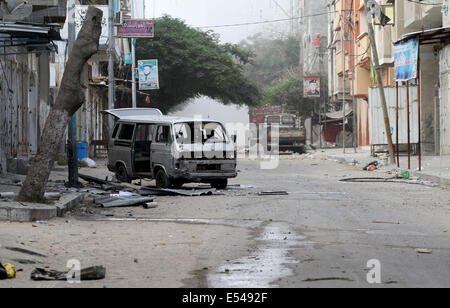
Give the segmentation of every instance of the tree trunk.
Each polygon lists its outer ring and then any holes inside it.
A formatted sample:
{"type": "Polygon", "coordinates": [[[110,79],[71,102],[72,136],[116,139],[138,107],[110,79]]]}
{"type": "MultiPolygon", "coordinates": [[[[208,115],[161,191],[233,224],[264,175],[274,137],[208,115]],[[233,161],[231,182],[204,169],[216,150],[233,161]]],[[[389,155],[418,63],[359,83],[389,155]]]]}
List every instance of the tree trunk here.
{"type": "Polygon", "coordinates": [[[83,26],[76,40],[65,69],[60,89],[55,103],[51,110],[46,122],[37,153],[32,162],[26,179],[17,199],[18,201],[27,202],[44,202],[45,187],[47,183],[58,152],[58,147],[64,136],[68,124],[73,115],[83,105],[84,97],[81,82],[81,74],[85,64],[98,50],[100,37],[102,28],[101,23],[103,15],[102,11],[92,6],[88,10],[83,26]]]}

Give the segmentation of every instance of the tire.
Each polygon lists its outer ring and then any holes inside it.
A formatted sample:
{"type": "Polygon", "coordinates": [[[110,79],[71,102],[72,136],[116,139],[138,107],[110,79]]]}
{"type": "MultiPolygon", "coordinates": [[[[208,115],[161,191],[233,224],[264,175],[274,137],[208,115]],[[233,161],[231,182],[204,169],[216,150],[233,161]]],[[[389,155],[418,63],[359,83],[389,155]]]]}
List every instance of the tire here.
{"type": "Polygon", "coordinates": [[[214,188],[220,190],[225,190],[227,188],[228,184],[228,179],[223,179],[219,180],[216,180],[210,183],[212,188],[214,188]]]}
{"type": "Polygon", "coordinates": [[[116,177],[119,182],[130,183],[132,182],[132,180],[130,176],[129,176],[125,167],[126,166],[120,165],[117,170],[116,173],[116,177]]]}
{"type": "Polygon", "coordinates": [[[155,177],[156,185],[157,188],[170,188],[171,186],[171,182],[170,180],[163,169],[159,169],[157,172],[155,177]]]}

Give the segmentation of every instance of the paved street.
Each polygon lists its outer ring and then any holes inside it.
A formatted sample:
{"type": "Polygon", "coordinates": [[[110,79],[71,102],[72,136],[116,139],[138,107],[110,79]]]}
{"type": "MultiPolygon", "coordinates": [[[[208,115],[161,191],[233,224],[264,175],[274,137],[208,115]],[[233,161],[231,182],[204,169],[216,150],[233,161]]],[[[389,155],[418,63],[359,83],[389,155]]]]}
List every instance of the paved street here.
{"type": "Polygon", "coordinates": [[[33,267],[46,267],[64,271],[68,260],[77,258],[83,266],[106,265],[108,277],[103,281],[87,282],[74,286],[101,287],[450,287],[450,191],[421,185],[389,183],[342,183],[339,178],[379,176],[378,174],[363,172],[359,168],[321,159],[285,156],[281,158],[279,169],[261,171],[257,162],[241,161],[238,167],[240,174],[231,184],[241,184],[246,188],[227,191],[223,195],[199,197],[158,197],[159,208],[153,209],[133,208],[99,209],[85,203],[68,216],[42,223],[0,223],[0,257],[3,262],[11,262],[21,269],[16,279],[0,281],[0,287],[62,287],[68,283],[32,282],[29,277],[33,267]],[[381,264],[381,284],[371,286],[367,281],[367,261],[377,259],[381,264]],[[289,196],[258,196],[258,192],[268,190],[289,190],[289,196]],[[21,247],[47,256],[39,257],[11,251],[4,247],[21,247]],[[418,254],[417,248],[431,250],[432,254],[418,254]],[[83,214],[82,207],[88,207],[87,213],[83,214]]]}

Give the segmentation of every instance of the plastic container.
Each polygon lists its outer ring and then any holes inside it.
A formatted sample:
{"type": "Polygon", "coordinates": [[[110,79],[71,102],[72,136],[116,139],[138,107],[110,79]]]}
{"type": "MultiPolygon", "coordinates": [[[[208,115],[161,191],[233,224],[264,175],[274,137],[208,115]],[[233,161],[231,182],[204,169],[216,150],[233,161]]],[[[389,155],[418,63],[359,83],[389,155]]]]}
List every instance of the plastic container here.
{"type": "Polygon", "coordinates": [[[83,160],[83,159],[88,157],[88,143],[86,142],[77,142],[77,156],[79,160],[83,160]]]}

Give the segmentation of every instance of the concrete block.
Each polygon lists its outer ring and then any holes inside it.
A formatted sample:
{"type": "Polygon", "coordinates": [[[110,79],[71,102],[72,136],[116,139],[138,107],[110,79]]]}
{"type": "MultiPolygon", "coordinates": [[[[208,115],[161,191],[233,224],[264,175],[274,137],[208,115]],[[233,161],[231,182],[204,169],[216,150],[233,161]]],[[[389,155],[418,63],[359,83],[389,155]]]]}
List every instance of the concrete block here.
{"type": "Polygon", "coordinates": [[[57,209],[57,216],[59,217],[63,217],[65,213],[71,210],[84,200],[85,196],[86,195],[82,194],[70,193],[72,194],[67,194],[62,197],[55,205],[57,209]]]}
{"type": "Polygon", "coordinates": [[[47,205],[36,204],[30,203],[24,204],[17,202],[0,202],[0,221],[21,222],[31,222],[41,220],[48,220],[57,216],[57,210],[55,206],[47,205]]]}

